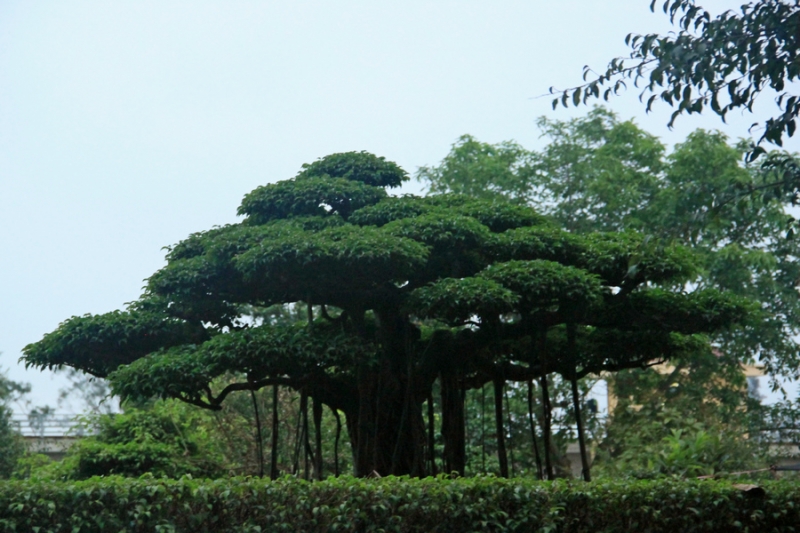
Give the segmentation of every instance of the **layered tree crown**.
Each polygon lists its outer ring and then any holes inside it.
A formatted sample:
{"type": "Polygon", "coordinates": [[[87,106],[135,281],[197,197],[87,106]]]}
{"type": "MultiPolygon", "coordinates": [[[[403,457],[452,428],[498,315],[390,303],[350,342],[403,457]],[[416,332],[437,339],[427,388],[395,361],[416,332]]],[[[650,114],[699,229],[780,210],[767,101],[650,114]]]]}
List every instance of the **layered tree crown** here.
{"type": "MultiPolygon", "coordinates": [[[[67,365],[111,380],[115,391],[127,398],[174,397],[215,409],[230,391],[212,392],[213,380],[230,373],[245,377],[242,388],[280,382],[292,386],[316,374],[347,382],[357,366],[386,354],[387,316],[406,324],[402,334],[413,343],[429,342],[431,330],[471,339],[472,351],[491,361],[501,357],[532,369],[543,355],[534,350],[536,331],[550,331],[550,368],[557,371],[565,323],[578,325],[579,361],[569,360],[584,373],[629,367],[708,345],[699,335],[747,320],[755,312],[748,302],[711,289],[687,293],[682,290],[696,273],[691,251],[681,246],[656,242],[634,233],[572,235],[531,208],[502,200],[482,200],[459,194],[389,196],[386,189],[399,186],[408,176],[398,165],[363,151],[330,155],[304,167],[295,178],[262,186],[246,195],[238,211],[243,222],[196,233],[169,249],[166,266],[149,278],[144,295],[124,311],[70,318],[40,341],[24,348],[24,359],[29,366],[52,368],[67,365]],[[318,309],[310,322],[290,325],[259,324],[248,317],[252,310],[300,302],[318,309]]],[[[418,361],[430,356],[430,350],[419,350],[418,361]]]]}

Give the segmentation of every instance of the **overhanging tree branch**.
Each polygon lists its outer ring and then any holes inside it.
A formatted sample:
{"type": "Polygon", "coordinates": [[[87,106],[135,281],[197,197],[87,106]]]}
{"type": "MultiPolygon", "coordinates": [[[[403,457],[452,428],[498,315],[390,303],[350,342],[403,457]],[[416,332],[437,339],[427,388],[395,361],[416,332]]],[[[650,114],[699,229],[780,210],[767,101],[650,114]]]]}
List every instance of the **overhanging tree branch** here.
{"type": "MultiPolygon", "coordinates": [[[[639,35],[629,34],[624,41],[631,47],[630,57],[613,59],[603,73],[589,80],[592,70],[585,66],[583,76],[586,83],[563,90],[550,87],[550,94],[561,94],[553,102],[553,107],[585,104],[601,95],[605,100],[627,87],[625,80],[631,80],[636,87],[644,80],[640,101],[649,94],[646,105],[648,112],[657,99],[675,108],[669,122],[670,128],[681,114],[701,113],[707,106],[724,121],[727,113],[735,109],[742,108],[752,112],[754,102],[763,91],[770,89],[776,93],[775,102],[778,113],[764,122],[761,138],[748,155],[752,161],[766,151],[760,144],[765,141],[781,146],[784,138],[794,136],[800,111],[800,94],[791,89],[792,83],[800,80],[800,6],[797,2],[778,0],[760,0],[742,5],[739,12],[727,11],[715,17],[690,0],[666,0],[662,7],[672,23],[680,26],[677,33],[664,36],[656,34],[639,35]]],[[[649,8],[654,11],[657,4],[654,0],[649,8]]]]}

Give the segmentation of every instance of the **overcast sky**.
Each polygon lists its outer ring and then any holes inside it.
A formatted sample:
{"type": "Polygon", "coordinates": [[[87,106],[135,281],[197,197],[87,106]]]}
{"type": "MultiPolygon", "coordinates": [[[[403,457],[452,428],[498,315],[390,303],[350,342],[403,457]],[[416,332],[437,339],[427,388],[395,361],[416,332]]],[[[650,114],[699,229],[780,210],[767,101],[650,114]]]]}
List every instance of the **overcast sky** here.
{"type": "MultiPolygon", "coordinates": [[[[541,115],[563,120],[587,110],[551,111],[550,98],[539,98],[550,86],[565,87],[580,83],[583,64],[601,70],[610,58],[625,54],[625,34],[670,30],[666,16],[650,13],[647,0],[477,1],[190,1],[0,1],[0,6],[0,365],[14,379],[33,383],[34,403],[54,405],[65,378],[23,369],[17,363],[22,347],[38,340],[69,316],[112,311],[139,297],[143,280],[164,264],[162,247],[212,226],[236,221],[235,211],[243,195],[258,185],[292,177],[303,163],[336,151],[367,150],[397,162],[409,172],[439,161],[459,136],[467,132],[488,143],[513,139],[531,148],[541,146],[534,120],[541,115]]],[[[632,118],[671,145],[699,127],[720,129],[732,137],[747,136],[747,127],[773,110],[767,98],[755,117],[734,115],[726,126],[713,116],[681,118],[673,132],[666,128],[669,110],[663,107],[647,116],[633,91],[609,104],[623,119],[632,118]]],[[[737,1],[700,2],[715,12],[739,6],[737,1]]],[[[417,192],[420,186],[411,183],[405,190],[417,192]]]]}

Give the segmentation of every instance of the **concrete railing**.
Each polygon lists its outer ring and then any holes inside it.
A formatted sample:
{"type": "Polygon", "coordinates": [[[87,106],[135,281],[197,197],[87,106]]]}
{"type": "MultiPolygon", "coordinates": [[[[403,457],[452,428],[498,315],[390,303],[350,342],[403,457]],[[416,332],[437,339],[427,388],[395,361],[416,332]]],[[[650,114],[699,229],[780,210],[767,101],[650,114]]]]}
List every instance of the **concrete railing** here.
{"type": "Polygon", "coordinates": [[[51,413],[53,414],[35,415],[14,414],[11,418],[12,426],[21,434],[25,437],[59,437],[70,436],[79,437],[88,433],[85,427],[77,421],[77,415],[73,414],[59,413],[51,413]]]}
{"type": "Polygon", "coordinates": [[[13,415],[11,419],[12,426],[22,435],[27,449],[31,452],[44,454],[55,460],[60,460],[64,456],[68,449],[84,436],[91,433],[86,427],[77,421],[77,414],[50,413],[48,414],[31,416],[18,414],[13,415]]]}

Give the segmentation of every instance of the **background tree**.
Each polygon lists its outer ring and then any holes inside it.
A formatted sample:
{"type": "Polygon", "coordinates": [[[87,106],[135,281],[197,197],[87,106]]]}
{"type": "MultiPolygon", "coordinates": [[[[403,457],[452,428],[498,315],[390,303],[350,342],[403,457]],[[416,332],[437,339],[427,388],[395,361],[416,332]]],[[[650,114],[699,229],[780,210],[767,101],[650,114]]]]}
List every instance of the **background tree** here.
{"type": "Polygon", "coordinates": [[[438,167],[420,167],[416,176],[429,184],[429,192],[435,194],[451,192],[490,199],[500,197],[527,204],[531,204],[538,200],[531,178],[532,166],[531,154],[517,143],[511,142],[504,142],[494,145],[479,142],[471,135],[462,135],[453,146],[449,155],[438,167]]]}
{"type": "MultiPolygon", "coordinates": [[[[621,398],[615,423],[620,436],[665,408],[692,414],[694,431],[700,425],[732,436],[767,426],[757,421],[764,412],[747,393],[747,386],[738,364],[759,360],[773,377],[797,378],[798,354],[795,338],[798,332],[797,243],[791,236],[792,218],[785,210],[795,200],[792,191],[761,187],[777,180],[782,167],[773,165],[772,160],[791,161],[790,154],[770,154],[759,164],[744,164],[744,145],[731,146],[723,134],[698,130],[667,154],[664,145],[631,122],[620,122],[614,114],[598,107],[585,117],[564,122],[540,119],[539,124],[549,142],[542,150],[524,155],[532,170],[525,175],[527,189],[540,191],[539,210],[553,216],[562,226],[577,232],[636,229],[649,235],[652,247],[676,241],[692,248],[701,271],[692,283],[702,287],[713,287],[759,301],[766,313],[756,325],[718,332],[713,338],[714,352],[707,349],[673,358],[670,373],[626,369],[610,379],[621,398]],[[743,408],[759,416],[747,417],[743,408]],[[742,196],[740,191],[762,191],[742,196]]],[[[483,162],[461,172],[460,180],[493,165],[483,162]]],[[[426,181],[437,173],[426,170],[417,176],[426,181]]],[[[497,187],[494,192],[513,196],[517,189],[503,190],[497,187]]],[[[621,453],[622,438],[610,447],[621,453]]],[[[434,169],[442,173],[448,166],[444,163],[434,169]]],[[[492,153],[486,149],[475,152],[474,156],[492,153]]],[[[773,427],[785,426],[776,418],[773,427]]],[[[659,444],[663,434],[650,444],[659,444]]]]}
{"type": "Polygon", "coordinates": [[[461,192],[481,198],[503,198],[533,206],[550,216],[561,226],[570,231],[617,231],[621,228],[639,230],[644,224],[636,219],[653,198],[660,186],[658,177],[665,165],[663,144],[654,136],[643,131],[631,122],[620,122],[613,113],[603,108],[595,108],[585,117],[570,121],[553,121],[541,116],[536,123],[548,141],[541,153],[527,150],[510,141],[494,145],[480,142],[469,136],[461,136],[439,165],[420,168],[415,176],[432,193],[461,192]],[[515,146],[514,150],[503,150],[508,146],[515,146]]]}
{"type": "Polygon", "coordinates": [[[290,388],[299,394],[298,430],[311,438],[303,446],[317,479],[324,475],[322,420],[325,408],[343,414],[357,475],[432,473],[434,458],[424,404],[431,406],[434,387],[439,392],[443,470],[464,473],[466,457],[465,391],[491,384],[501,474],[509,475],[505,446],[505,392],[509,382],[539,381],[545,410],[544,450],[547,467],[552,406],[547,392],[556,374],[571,386],[571,405],[581,428],[579,379],[587,375],[647,365],[655,358],[665,360],[707,344],[704,335],[745,319],[751,308],[746,302],[712,289],[687,292],[668,289],[683,286],[696,272],[690,252],[679,246],[652,247],[637,233],[575,235],[558,229],[529,207],[456,195],[389,197],[385,188],[398,186],[407,176],[397,165],[363,152],[332,155],[306,166],[295,178],[257,188],[245,197],[239,210],[244,222],[194,234],[169,250],[167,266],[150,277],[144,296],[122,312],[72,318],[24,351],[27,364],[48,368],[66,365],[109,379],[115,392],[132,401],[166,396],[216,411],[237,391],[250,395],[266,387],[290,388]],[[276,305],[306,310],[304,322],[284,324],[261,320],[252,311],[276,305]]]}
{"type": "Polygon", "coordinates": [[[65,372],[69,385],[59,390],[58,406],[62,407],[74,400],[78,400],[84,411],[95,415],[104,414],[111,414],[119,410],[116,399],[112,395],[110,387],[106,380],[89,375],[72,368],[67,368],[65,372]]]}
{"type": "Polygon", "coordinates": [[[7,406],[21,395],[29,392],[31,386],[8,380],[4,373],[0,373],[0,479],[9,477],[13,471],[18,460],[24,452],[24,445],[21,437],[12,425],[11,418],[12,411],[7,406]]]}
{"type": "Polygon", "coordinates": [[[539,190],[538,209],[554,217],[564,229],[577,232],[635,230],[646,229],[643,213],[653,200],[660,187],[658,176],[663,171],[665,148],[656,137],[643,131],[631,122],[620,122],[612,112],[602,108],[595,108],[583,118],[570,121],[553,121],[542,117],[536,122],[548,143],[540,153],[531,153],[528,157],[536,161],[532,174],[532,186],[539,190]]]}
{"type": "MultiPolygon", "coordinates": [[[[640,98],[647,96],[647,110],[658,99],[675,108],[670,123],[670,127],[681,113],[699,113],[709,108],[724,120],[729,111],[741,108],[751,111],[756,98],[766,89],[774,90],[778,114],[765,121],[761,139],[781,146],[784,135],[791,137],[796,129],[796,120],[800,110],[800,95],[792,91],[792,83],[800,79],[800,4],[792,0],[759,0],[741,5],[739,13],[729,10],[715,17],[691,0],[665,0],[663,10],[673,24],[677,22],[679,32],[665,36],[655,34],[641,35],[629,34],[625,40],[632,50],[629,58],[615,58],[601,75],[595,76],[589,67],[584,67],[584,80],[591,79],[585,84],[562,91],[551,89],[551,93],[561,92],[561,96],[553,101],[553,107],[580,104],[601,96],[606,100],[626,86],[625,79],[644,84],[640,98]]],[[[764,147],[756,147],[751,156],[764,153],[764,147]]],[[[650,9],[655,10],[657,0],[651,0],[650,9]]]]}
{"type": "MultiPolygon", "coordinates": [[[[525,177],[527,188],[540,191],[539,210],[553,217],[563,227],[574,232],[638,230],[650,236],[653,244],[675,242],[689,246],[697,256],[701,270],[693,283],[733,292],[758,301],[769,311],[759,328],[742,329],[717,338],[721,351],[741,361],[759,359],[773,375],[797,377],[798,350],[793,338],[798,332],[800,302],[797,291],[797,242],[785,238],[794,218],[785,211],[795,199],[791,192],[776,193],[774,189],[761,195],[741,197],[739,191],[756,189],[765,183],[772,183],[779,171],[770,161],[791,159],[791,154],[771,154],[759,165],[744,165],[744,145],[731,146],[724,134],[697,130],[667,156],[664,145],[629,121],[621,122],[610,112],[598,107],[585,117],[562,122],[540,119],[539,124],[548,142],[541,152],[528,152],[523,158],[534,162],[525,177]]],[[[460,175],[467,177],[493,165],[482,161],[460,175]]],[[[427,169],[417,177],[428,182],[435,174],[427,169]]],[[[504,190],[498,186],[495,191],[513,198],[517,189],[504,190]]],[[[443,173],[453,152],[435,170],[443,173]]],[[[474,155],[491,153],[477,150],[474,155]]],[[[436,185],[445,187],[445,179],[436,185]]]]}

